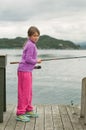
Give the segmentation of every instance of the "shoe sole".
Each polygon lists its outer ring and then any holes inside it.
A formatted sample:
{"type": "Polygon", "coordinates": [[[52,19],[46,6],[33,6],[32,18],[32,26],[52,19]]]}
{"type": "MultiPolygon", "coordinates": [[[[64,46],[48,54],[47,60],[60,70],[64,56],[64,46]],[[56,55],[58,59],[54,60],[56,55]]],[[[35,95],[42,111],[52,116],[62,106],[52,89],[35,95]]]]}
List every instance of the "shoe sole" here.
{"type": "Polygon", "coordinates": [[[25,120],[17,118],[16,117],[16,121],[26,122],[30,122],[30,120],[25,120]]]}
{"type": "Polygon", "coordinates": [[[34,118],[38,118],[40,116],[34,116],[26,114],[27,117],[34,118]]]}

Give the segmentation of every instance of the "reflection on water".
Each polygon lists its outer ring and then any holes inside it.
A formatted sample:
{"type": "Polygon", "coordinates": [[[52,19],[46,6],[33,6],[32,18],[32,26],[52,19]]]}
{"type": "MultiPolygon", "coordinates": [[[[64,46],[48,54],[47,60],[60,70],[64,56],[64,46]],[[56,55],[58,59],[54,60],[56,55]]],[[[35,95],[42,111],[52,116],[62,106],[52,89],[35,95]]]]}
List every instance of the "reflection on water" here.
{"type": "MultiPolygon", "coordinates": [[[[85,59],[80,59],[62,60],[46,61],[41,63],[42,68],[38,70],[34,70],[33,73],[33,103],[37,104],[44,103],[51,103],[66,104],[70,104],[72,100],[74,104],[75,103],[80,103],[81,95],[81,86],[82,78],[86,77],[86,59],[84,58],[85,59]]],[[[4,50],[0,50],[0,53],[3,54],[7,54],[7,62],[6,79],[7,103],[16,103],[17,101],[17,70],[18,64],[15,64],[13,65],[9,63],[13,61],[18,61],[22,58],[21,57],[22,50],[16,49],[18,50],[12,49],[2,49],[4,50]]],[[[38,50],[38,56],[43,59],[48,58],[65,57],[82,56],[86,55],[86,50],[38,50]]]]}

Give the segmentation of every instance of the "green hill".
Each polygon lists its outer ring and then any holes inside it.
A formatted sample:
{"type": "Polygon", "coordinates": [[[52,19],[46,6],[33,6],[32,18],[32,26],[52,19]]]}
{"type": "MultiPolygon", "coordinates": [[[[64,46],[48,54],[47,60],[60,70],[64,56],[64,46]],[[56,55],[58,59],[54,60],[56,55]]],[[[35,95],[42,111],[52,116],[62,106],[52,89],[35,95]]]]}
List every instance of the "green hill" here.
{"type": "Polygon", "coordinates": [[[39,40],[37,45],[39,49],[40,48],[42,48],[51,49],[49,48],[56,49],[79,49],[80,46],[73,43],[74,42],[69,41],[61,40],[54,38],[51,37],[46,35],[42,35],[44,36],[41,36],[39,40]]]}
{"type": "MultiPolygon", "coordinates": [[[[54,38],[51,37],[46,35],[42,35],[44,36],[40,36],[39,40],[37,44],[37,47],[43,49],[79,49],[80,47],[81,46],[77,45],[70,41],[61,40],[54,38]]],[[[18,37],[13,39],[4,38],[0,39],[0,48],[22,48],[26,40],[26,38],[18,37]]]]}

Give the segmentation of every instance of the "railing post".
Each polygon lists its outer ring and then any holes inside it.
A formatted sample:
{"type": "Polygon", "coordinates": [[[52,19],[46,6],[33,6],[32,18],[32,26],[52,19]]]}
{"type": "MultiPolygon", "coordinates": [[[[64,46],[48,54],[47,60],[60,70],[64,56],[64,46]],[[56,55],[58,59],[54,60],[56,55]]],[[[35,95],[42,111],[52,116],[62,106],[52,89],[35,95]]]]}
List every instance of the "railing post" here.
{"type": "Polygon", "coordinates": [[[83,77],[82,82],[81,95],[81,111],[80,116],[82,119],[85,115],[84,116],[85,112],[85,93],[86,89],[85,91],[86,87],[86,78],[84,78],[83,77]]]}
{"type": "Polygon", "coordinates": [[[6,111],[6,68],[7,56],[5,55],[0,55],[0,122],[3,122],[3,111],[6,111]]]}
{"type": "Polygon", "coordinates": [[[80,117],[83,118],[84,118],[84,123],[86,126],[86,77],[82,79],[82,85],[81,98],[81,110],[80,117]]]}

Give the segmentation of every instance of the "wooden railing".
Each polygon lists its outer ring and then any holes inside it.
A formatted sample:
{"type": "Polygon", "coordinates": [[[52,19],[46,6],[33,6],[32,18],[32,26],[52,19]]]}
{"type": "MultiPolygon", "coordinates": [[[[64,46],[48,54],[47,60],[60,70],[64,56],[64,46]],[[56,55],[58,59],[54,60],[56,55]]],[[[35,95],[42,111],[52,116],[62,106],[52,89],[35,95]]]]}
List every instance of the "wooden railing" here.
{"type": "Polygon", "coordinates": [[[86,124],[86,77],[82,79],[82,84],[81,97],[81,110],[80,117],[83,118],[84,118],[84,124],[86,124]]]}
{"type": "Polygon", "coordinates": [[[3,110],[5,113],[6,109],[6,65],[7,59],[6,61],[7,57],[6,55],[0,55],[0,122],[3,122],[3,110]]]}

